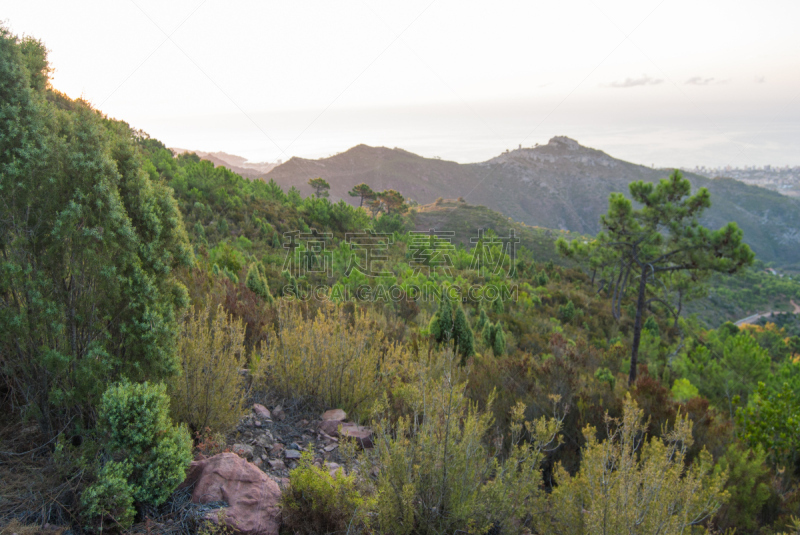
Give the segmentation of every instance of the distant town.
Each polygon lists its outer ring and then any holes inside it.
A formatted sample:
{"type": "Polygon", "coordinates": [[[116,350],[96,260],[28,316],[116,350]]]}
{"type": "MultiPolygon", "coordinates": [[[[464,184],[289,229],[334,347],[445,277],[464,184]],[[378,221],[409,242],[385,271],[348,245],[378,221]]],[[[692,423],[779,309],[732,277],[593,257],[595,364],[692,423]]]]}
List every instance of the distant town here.
{"type": "Polygon", "coordinates": [[[684,168],[683,170],[711,178],[720,177],[732,178],[750,184],[773,190],[792,197],[800,197],[800,166],[785,166],[781,167],[766,165],[762,167],[754,166],[748,166],[741,168],[728,166],[715,168],[711,167],[699,166],[692,168],[684,168]]]}

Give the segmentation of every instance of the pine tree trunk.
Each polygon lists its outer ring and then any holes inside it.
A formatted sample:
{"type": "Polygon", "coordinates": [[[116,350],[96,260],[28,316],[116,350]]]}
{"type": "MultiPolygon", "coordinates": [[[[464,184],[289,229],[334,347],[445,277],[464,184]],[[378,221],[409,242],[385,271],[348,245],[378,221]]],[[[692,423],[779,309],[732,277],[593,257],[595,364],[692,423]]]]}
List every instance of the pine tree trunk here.
{"type": "Polygon", "coordinates": [[[641,336],[643,311],[645,306],[645,300],[647,273],[647,266],[643,266],[640,278],[636,313],[634,327],[633,339],[629,377],[629,387],[635,383],[637,376],[638,355],[641,336]]]}

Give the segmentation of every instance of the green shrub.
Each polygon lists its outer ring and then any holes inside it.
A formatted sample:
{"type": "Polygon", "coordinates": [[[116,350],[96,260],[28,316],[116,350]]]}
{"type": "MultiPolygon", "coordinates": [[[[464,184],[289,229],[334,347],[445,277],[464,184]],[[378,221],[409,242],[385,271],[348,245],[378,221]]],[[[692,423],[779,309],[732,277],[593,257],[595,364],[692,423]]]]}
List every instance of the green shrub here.
{"type": "Polygon", "coordinates": [[[304,453],[298,467],[290,472],[290,486],[282,495],[282,519],[284,526],[294,534],[308,534],[341,533],[358,530],[366,521],[365,500],[359,494],[354,476],[346,476],[341,473],[331,476],[329,472],[312,464],[311,453],[304,453]]]}
{"type": "Polygon", "coordinates": [[[135,514],[133,502],[132,488],[128,481],[131,470],[129,463],[111,461],[106,464],[99,474],[96,482],[85,490],[81,496],[82,516],[90,522],[86,529],[102,531],[109,530],[125,530],[132,524],[135,514]]]}
{"type": "Polygon", "coordinates": [[[167,500],[177,486],[184,480],[186,468],[191,460],[191,440],[185,427],[174,426],[169,419],[169,402],[164,385],[140,384],[124,382],[109,387],[104,394],[99,409],[99,435],[109,461],[100,470],[96,481],[83,492],[84,518],[98,521],[101,531],[108,517],[123,530],[133,519],[132,502],[158,506],[167,500]]]}
{"type": "Polygon", "coordinates": [[[208,428],[215,432],[226,432],[235,426],[242,414],[244,394],[240,373],[245,364],[245,327],[241,319],[234,320],[220,304],[212,314],[211,303],[207,302],[202,308],[192,309],[184,320],[178,342],[178,349],[182,373],[171,380],[170,389],[172,415],[178,421],[188,424],[194,432],[201,432],[208,428]]]}

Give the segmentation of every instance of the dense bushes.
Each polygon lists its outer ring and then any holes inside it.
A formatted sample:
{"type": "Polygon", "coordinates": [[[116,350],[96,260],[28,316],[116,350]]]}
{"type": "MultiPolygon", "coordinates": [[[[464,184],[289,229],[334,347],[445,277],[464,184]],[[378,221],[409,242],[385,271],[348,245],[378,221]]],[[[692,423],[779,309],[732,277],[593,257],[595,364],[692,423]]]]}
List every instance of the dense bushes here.
{"type": "Polygon", "coordinates": [[[282,523],[288,531],[297,535],[313,534],[359,532],[367,520],[366,515],[365,500],[359,493],[354,476],[346,476],[341,470],[333,476],[328,471],[313,465],[310,454],[304,454],[298,467],[290,472],[289,486],[282,496],[282,523]]]}
{"type": "Polygon", "coordinates": [[[380,397],[389,384],[396,366],[406,355],[404,349],[386,339],[372,315],[360,310],[349,313],[345,311],[345,306],[329,304],[321,307],[313,318],[305,320],[301,307],[285,304],[278,317],[278,326],[268,343],[264,343],[257,352],[257,378],[287,397],[309,397],[328,407],[343,407],[353,414],[368,415],[372,403],[380,397]]]}
{"type": "Polygon", "coordinates": [[[201,309],[193,308],[184,320],[178,342],[178,352],[181,363],[181,373],[171,380],[172,413],[178,421],[186,423],[196,432],[208,429],[217,432],[223,432],[235,426],[242,413],[244,394],[241,372],[245,363],[245,349],[244,345],[245,331],[242,320],[233,318],[219,305],[212,315],[211,305],[208,301],[201,309]]]}

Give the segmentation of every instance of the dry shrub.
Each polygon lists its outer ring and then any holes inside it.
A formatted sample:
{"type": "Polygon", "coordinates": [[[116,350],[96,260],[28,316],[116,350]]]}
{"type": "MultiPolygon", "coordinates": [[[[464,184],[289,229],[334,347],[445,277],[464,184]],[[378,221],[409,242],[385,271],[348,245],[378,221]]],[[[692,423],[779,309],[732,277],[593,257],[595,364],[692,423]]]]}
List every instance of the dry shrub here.
{"type": "Polygon", "coordinates": [[[284,305],[278,315],[278,329],[272,332],[267,343],[261,345],[257,358],[256,380],[273,388],[284,397],[306,397],[328,407],[341,407],[356,415],[366,416],[373,402],[383,394],[395,373],[397,366],[406,356],[400,345],[389,342],[372,316],[361,310],[356,310],[350,315],[345,310],[345,306],[330,303],[320,307],[314,319],[306,319],[298,306],[284,305]]]}
{"type": "Polygon", "coordinates": [[[178,343],[178,350],[181,361],[181,374],[172,380],[170,392],[172,412],[177,421],[187,422],[194,432],[208,428],[213,431],[224,432],[236,425],[242,413],[244,394],[240,372],[246,362],[244,345],[245,329],[242,321],[227,315],[222,306],[218,306],[213,316],[209,302],[201,309],[193,309],[184,320],[178,343]]]}

